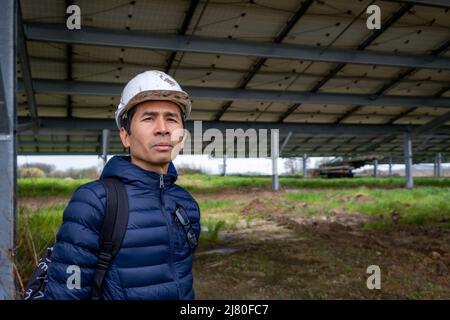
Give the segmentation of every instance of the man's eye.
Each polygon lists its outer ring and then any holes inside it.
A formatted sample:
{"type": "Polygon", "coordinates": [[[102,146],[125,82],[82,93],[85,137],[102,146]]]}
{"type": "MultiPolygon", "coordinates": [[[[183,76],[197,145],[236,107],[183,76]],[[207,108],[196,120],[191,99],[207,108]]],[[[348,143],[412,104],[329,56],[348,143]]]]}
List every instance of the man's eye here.
{"type": "Polygon", "coordinates": [[[177,122],[177,119],[173,118],[169,118],[168,121],[173,122],[177,122]]]}
{"type": "Polygon", "coordinates": [[[151,120],[154,118],[150,117],[147,117],[142,120],[145,121],[151,120]]]}

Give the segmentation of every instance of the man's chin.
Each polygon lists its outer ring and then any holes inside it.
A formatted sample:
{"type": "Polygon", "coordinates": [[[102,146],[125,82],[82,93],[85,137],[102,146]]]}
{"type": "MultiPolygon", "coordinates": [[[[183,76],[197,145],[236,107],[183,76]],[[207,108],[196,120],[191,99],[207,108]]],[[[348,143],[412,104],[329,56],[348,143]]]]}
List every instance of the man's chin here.
{"type": "Polygon", "coordinates": [[[160,157],[154,158],[149,161],[150,162],[154,163],[155,165],[159,165],[161,166],[169,164],[172,160],[170,156],[170,153],[164,156],[165,157],[160,157]]]}

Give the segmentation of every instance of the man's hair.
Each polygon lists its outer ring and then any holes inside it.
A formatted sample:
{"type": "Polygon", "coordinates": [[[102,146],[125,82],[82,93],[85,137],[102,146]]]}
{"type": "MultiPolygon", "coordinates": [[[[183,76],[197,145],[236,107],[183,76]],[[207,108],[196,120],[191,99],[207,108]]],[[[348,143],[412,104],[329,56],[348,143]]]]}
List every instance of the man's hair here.
{"type": "Polygon", "coordinates": [[[120,121],[121,127],[122,127],[126,130],[129,135],[131,135],[131,122],[133,117],[136,112],[137,108],[136,109],[137,105],[126,112],[122,117],[120,121]]]}
{"type": "MultiPolygon", "coordinates": [[[[121,127],[122,127],[126,130],[129,135],[131,135],[131,125],[132,119],[135,114],[137,109],[137,105],[136,105],[125,113],[122,117],[120,121],[121,127]]],[[[185,128],[185,113],[180,109],[182,108],[178,107],[179,110],[183,128],[185,128]]]]}

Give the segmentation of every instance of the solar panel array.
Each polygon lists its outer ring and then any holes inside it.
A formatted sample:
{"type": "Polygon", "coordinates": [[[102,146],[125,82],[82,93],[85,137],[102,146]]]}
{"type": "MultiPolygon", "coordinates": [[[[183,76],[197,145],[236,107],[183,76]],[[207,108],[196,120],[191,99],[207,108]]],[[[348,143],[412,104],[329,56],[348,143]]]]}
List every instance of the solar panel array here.
{"type": "MultiPolygon", "coordinates": [[[[173,75],[192,96],[193,110],[190,120],[200,120],[213,128],[215,124],[233,126],[246,122],[249,127],[280,128],[280,144],[285,143],[281,156],[327,156],[377,153],[400,158],[403,153],[403,132],[411,132],[413,136],[413,153],[415,162],[430,161],[437,152],[450,153],[450,11],[450,2],[435,0],[430,6],[421,1],[314,0],[188,1],[175,0],[131,1],[75,1],[49,0],[41,1],[21,0],[23,34],[30,71],[18,64],[19,91],[17,95],[17,113],[21,127],[18,138],[18,154],[101,154],[103,128],[114,128],[114,115],[123,85],[136,74],[149,69],[163,70],[173,75]],[[81,10],[81,30],[66,29],[66,7],[75,3],[81,10]],[[381,10],[381,30],[369,30],[365,24],[369,15],[365,9],[375,3],[381,10]],[[25,85],[28,78],[33,85],[35,108],[30,102],[25,85]],[[39,122],[39,129],[26,124],[39,122]]],[[[110,153],[120,153],[124,151],[116,131],[110,137],[110,153]]]]}

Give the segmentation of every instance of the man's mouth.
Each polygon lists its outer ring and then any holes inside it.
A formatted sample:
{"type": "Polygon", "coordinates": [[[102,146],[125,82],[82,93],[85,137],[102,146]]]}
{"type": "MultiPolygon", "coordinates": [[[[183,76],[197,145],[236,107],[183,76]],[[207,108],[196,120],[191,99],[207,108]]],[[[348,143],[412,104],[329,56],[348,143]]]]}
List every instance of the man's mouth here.
{"type": "Polygon", "coordinates": [[[154,145],[153,144],[152,148],[158,151],[168,151],[172,149],[174,147],[171,144],[167,143],[158,143],[154,145]]]}

